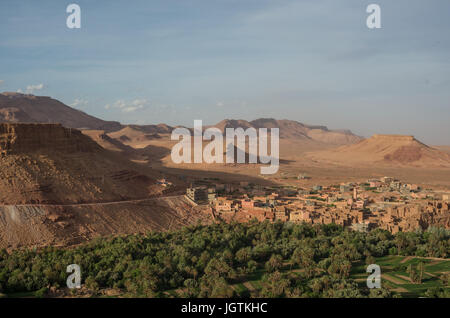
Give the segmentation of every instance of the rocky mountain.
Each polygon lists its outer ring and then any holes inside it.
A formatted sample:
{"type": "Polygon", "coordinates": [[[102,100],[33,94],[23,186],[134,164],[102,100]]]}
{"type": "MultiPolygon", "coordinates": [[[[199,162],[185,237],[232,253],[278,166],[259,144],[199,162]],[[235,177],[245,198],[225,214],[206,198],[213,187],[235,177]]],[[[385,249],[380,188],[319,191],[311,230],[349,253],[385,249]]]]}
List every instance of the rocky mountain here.
{"type": "Polygon", "coordinates": [[[102,120],[70,107],[53,98],[42,96],[36,96],[28,94],[12,93],[5,92],[0,94],[0,122],[15,123],[13,122],[28,123],[59,123],[68,128],[91,129],[99,129],[107,131],[114,131],[123,128],[119,122],[102,120]]]}
{"type": "MultiPolygon", "coordinates": [[[[12,93],[5,92],[0,95],[0,122],[19,123],[59,123],[68,128],[95,130],[102,130],[112,138],[125,142],[142,142],[159,138],[161,134],[170,134],[174,127],[165,124],[151,125],[124,125],[114,121],[105,121],[70,107],[53,98],[42,96],[36,96],[28,94],[12,93]]],[[[250,127],[259,128],[280,128],[280,138],[315,141],[331,145],[342,145],[354,143],[363,139],[347,130],[330,130],[324,126],[307,125],[293,120],[278,120],[270,118],[261,118],[251,121],[226,119],[213,126],[224,132],[226,128],[236,128],[240,127],[246,129],[250,127]]]]}
{"type": "Polygon", "coordinates": [[[251,121],[241,120],[233,120],[227,119],[220,122],[213,126],[218,128],[224,133],[226,128],[236,128],[240,127],[246,129],[250,127],[257,128],[280,128],[280,138],[315,141],[327,144],[336,145],[343,145],[355,143],[362,140],[363,138],[354,134],[348,130],[330,130],[324,126],[318,126],[308,125],[292,120],[278,120],[271,118],[262,118],[251,121]]]}

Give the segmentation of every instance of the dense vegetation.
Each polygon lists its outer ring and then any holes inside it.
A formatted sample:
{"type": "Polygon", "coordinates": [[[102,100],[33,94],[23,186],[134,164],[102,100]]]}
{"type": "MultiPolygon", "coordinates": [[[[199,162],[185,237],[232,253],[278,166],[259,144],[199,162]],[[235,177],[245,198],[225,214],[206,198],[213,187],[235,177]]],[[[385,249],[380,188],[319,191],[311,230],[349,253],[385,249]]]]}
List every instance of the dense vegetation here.
{"type": "MultiPolygon", "coordinates": [[[[353,264],[372,263],[376,257],[388,255],[412,255],[426,257],[448,258],[450,251],[450,231],[436,228],[426,231],[392,234],[382,230],[375,230],[368,233],[353,232],[336,225],[315,225],[283,223],[251,222],[247,224],[220,224],[184,228],[179,231],[99,239],[75,248],[61,249],[50,247],[40,250],[17,250],[9,254],[4,250],[0,251],[0,293],[14,293],[28,291],[45,291],[49,286],[65,287],[67,278],[66,267],[70,264],[80,264],[84,284],[91,290],[110,288],[120,289],[124,295],[135,296],[162,297],[167,295],[166,291],[177,289],[186,297],[214,297],[249,296],[248,292],[240,293],[229,286],[246,280],[255,275],[261,274],[261,289],[256,296],[265,297],[391,297],[395,294],[386,288],[370,289],[350,278],[353,264]]],[[[427,296],[448,297],[448,275],[443,275],[441,287],[428,291],[427,296]]],[[[420,279],[420,264],[410,270],[415,279],[420,279]]]]}

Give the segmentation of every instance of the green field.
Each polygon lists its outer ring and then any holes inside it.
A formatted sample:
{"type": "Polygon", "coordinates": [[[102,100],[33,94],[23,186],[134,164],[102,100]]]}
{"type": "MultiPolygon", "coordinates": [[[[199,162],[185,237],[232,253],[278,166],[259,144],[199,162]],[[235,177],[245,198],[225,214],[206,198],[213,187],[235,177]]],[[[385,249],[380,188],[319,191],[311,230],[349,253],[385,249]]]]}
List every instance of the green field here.
{"type": "MultiPolygon", "coordinates": [[[[450,271],[450,259],[427,258],[412,256],[399,256],[391,255],[382,257],[376,258],[376,262],[381,268],[381,286],[390,289],[393,293],[405,298],[410,298],[425,297],[425,293],[429,288],[438,287],[444,287],[438,276],[450,271]],[[398,270],[398,266],[407,268],[409,264],[417,264],[422,261],[425,265],[422,283],[412,283],[406,270],[398,270]]],[[[255,296],[257,297],[262,288],[262,277],[267,272],[263,269],[259,269],[245,281],[230,285],[233,290],[239,295],[246,297],[255,296]]],[[[354,263],[350,274],[350,278],[356,281],[360,288],[367,288],[366,281],[369,273],[366,273],[366,265],[362,263],[354,263]]],[[[298,275],[301,270],[297,268],[290,268],[289,264],[286,264],[281,272],[288,274],[298,275]]],[[[182,297],[181,293],[179,294],[174,290],[164,292],[167,297],[182,297]]]]}
{"type": "Polygon", "coordinates": [[[377,258],[375,262],[381,266],[382,276],[382,285],[384,284],[393,291],[400,294],[404,297],[422,297],[429,288],[438,287],[444,287],[441,280],[438,278],[444,273],[450,271],[450,260],[446,259],[434,259],[418,257],[390,256],[384,256],[386,257],[377,258]],[[412,283],[406,270],[395,268],[401,266],[406,267],[411,264],[417,265],[420,261],[424,263],[424,271],[423,278],[421,283],[412,283]]]}

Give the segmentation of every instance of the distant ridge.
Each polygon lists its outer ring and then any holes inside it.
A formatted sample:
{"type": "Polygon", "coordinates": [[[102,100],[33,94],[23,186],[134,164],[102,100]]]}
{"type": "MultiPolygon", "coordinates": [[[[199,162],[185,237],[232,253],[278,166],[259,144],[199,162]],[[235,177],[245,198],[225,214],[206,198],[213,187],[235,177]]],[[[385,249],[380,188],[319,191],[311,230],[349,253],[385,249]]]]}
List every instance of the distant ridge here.
{"type": "Polygon", "coordinates": [[[376,134],[369,138],[361,141],[355,144],[343,146],[334,149],[309,153],[308,156],[316,160],[326,162],[333,162],[346,165],[359,164],[373,164],[402,165],[422,167],[429,167],[433,166],[446,167],[450,167],[450,155],[437,149],[428,146],[410,135],[388,135],[376,134]]]}
{"type": "Polygon", "coordinates": [[[242,120],[225,119],[213,126],[219,129],[224,133],[226,128],[236,128],[240,127],[244,129],[251,127],[258,129],[259,128],[280,128],[280,138],[314,141],[334,145],[345,145],[355,143],[362,140],[363,138],[354,134],[349,130],[329,130],[326,126],[314,125],[308,125],[292,120],[279,120],[271,118],[262,118],[250,121],[242,120]]]}
{"type": "MultiPolygon", "coordinates": [[[[10,92],[0,93],[0,122],[13,123],[60,123],[63,127],[87,130],[102,130],[112,138],[122,142],[143,142],[147,140],[158,139],[161,134],[170,134],[174,127],[165,124],[151,125],[124,125],[115,121],[105,121],[70,107],[50,97],[10,92]]],[[[351,144],[361,141],[363,138],[354,134],[349,130],[331,130],[321,125],[308,125],[292,120],[279,120],[272,118],[261,118],[250,121],[238,119],[226,119],[212,126],[218,128],[223,132],[228,128],[280,128],[280,138],[311,142],[321,144],[338,146],[351,144]]]]}

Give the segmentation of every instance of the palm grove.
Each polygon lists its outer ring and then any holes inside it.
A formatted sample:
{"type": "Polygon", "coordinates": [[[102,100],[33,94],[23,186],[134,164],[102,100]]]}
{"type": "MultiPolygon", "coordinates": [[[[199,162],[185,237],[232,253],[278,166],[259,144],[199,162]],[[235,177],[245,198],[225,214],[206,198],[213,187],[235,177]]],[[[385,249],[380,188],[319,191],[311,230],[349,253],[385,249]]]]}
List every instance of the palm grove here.
{"type": "MultiPolygon", "coordinates": [[[[349,277],[355,263],[373,264],[376,256],[397,255],[448,258],[450,247],[450,230],[435,228],[423,231],[392,234],[382,230],[374,230],[368,233],[353,232],[336,225],[310,225],[306,224],[251,222],[244,224],[217,224],[206,226],[193,226],[170,232],[152,232],[147,234],[98,239],[74,248],[66,249],[47,247],[41,250],[16,250],[12,252],[0,251],[0,292],[7,294],[30,291],[37,291],[34,295],[44,295],[49,287],[64,288],[67,280],[66,266],[70,264],[80,264],[84,286],[94,292],[107,288],[118,289],[124,296],[167,297],[170,290],[178,290],[181,297],[249,297],[249,291],[240,291],[230,286],[253,279],[259,279],[261,287],[250,296],[267,297],[388,297],[399,296],[385,288],[371,289],[349,277]]],[[[429,296],[448,297],[448,274],[441,277],[443,288],[427,291],[429,296]]],[[[423,274],[423,264],[408,268],[413,281],[419,282],[423,274]]]]}

